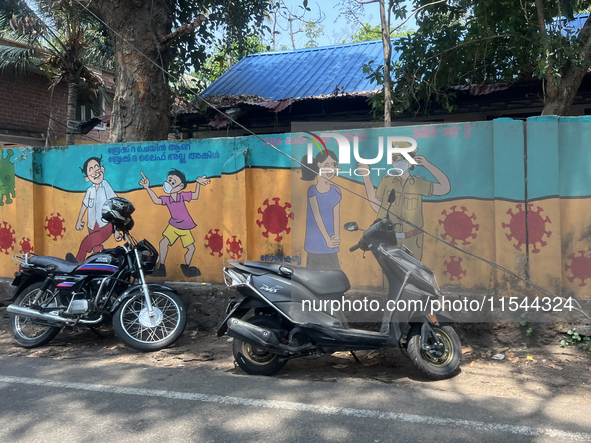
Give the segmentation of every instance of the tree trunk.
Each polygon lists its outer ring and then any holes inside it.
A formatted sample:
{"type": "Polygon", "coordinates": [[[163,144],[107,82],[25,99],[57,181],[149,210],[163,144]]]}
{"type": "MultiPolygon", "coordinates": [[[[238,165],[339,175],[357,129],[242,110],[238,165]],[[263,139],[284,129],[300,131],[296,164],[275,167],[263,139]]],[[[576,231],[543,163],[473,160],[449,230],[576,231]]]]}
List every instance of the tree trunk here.
{"type": "Polygon", "coordinates": [[[391,52],[390,27],[389,20],[386,15],[385,0],[379,0],[382,32],[382,37],[384,56],[384,119],[386,126],[389,126],[391,122],[391,76],[390,72],[391,52]]]}
{"type": "MultiPolygon", "coordinates": [[[[67,89],[67,100],[66,119],[68,128],[72,126],[71,122],[75,122],[76,118],[77,97],[78,91],[78,84],[74,82],[69,82],[67,89]]],[[[67,129],[66,134],[66,139],[65,143],[67,146],[76,144],[75,143],[76,134],[69,134],[67,129]]]]}
{"type": "Polygon", "coordinates": [[[175,2],[171,0],[156,0],[149,2],[138,0],[104,0],[91,4],[94,11],[100,17],[123,39],[110,30],[115,56],[116,90],[111,121],[110,142],[154,141],[167,139],[170,128],[171,93],[168,82],[168,76],[159,66],[168,71],[170,60],[170,47],[161,45],[162,39],[172,31],[172,20],[175,2]],[[145,54],[151,61],[147,60],[145,54]]]}
{"type": "MultiPolygon", "coordinates": [[[[541,115],[569,115],[574,98],[579,88],[583,78],[587,73],[589,69],[587,65],[583,64],[582,66],[572,66],[561,72],[561,76],[557,85],[554,85],[552,76],[547,75],[546,79],[544,108],[541,115]]],[[[577,38],[582,45],[584,51],[583,56],[583,60],[591,60],[591,15],[586,21],[577,38]]]]}

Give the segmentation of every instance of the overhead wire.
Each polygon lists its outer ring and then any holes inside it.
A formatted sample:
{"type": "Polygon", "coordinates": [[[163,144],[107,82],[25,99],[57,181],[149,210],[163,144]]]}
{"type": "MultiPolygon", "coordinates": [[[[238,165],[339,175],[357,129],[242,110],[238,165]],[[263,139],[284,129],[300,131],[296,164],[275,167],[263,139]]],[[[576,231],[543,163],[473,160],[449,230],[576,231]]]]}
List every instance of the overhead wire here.
{"type": "MultiPolygon", "coordinates": [[[[421,231],[430,237],[447,245],[467,255],[482,261],[514,277],[545,294],[556,297],[564,298],[564,297],[540,286],[504,267],[496,263],[479,256],[430,233],[413,223],[400,217],[387,209],[388,214],[395,216],[401,222],[421,231]]],[[[189,86],[186,86],[197,98],[218,113],[224,116],[235,125],[242,129],[279,153],[296,163],[314,173],[315,176],[319,173],[293,157],[270,143],[248,128],[237,121],[214,105],[209,102],[189,86]]],[[[178,82],[180,78],[175,76],[165,69],[136,47],[111,27],[103,20],[95,14],[79,0],[76,0],[84,9],[108,28],[112,32],[124,42],[159,69],[164,73],[178,82]]],[[[331,183],[347,192],[371,203],[369,198],[345,187],[340,186],[331,179],[326,181],[331,183]]],[[[573,308],[591,320],[591,316],[584,312],[579,303],[576,299],[571,298],[578,306],[578,308],[573,308]]]]}

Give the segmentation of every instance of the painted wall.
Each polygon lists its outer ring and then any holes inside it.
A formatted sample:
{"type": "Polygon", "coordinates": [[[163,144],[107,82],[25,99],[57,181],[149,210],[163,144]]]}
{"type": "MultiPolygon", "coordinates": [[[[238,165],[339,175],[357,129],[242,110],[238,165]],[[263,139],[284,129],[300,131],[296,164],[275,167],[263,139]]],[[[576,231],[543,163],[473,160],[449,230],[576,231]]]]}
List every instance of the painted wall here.
{"type": "MultiPolygon", "coordinates": [[[[102,158],[103,178],[117,195],[130,199],[136,207],[134,237],[147,239],[157,247],[167,237],[163,233],[168,227],[172,212],[157,199],[170,196],[162,187],[172,169],[183,172],[187,180],[185,208],[196,226],[185,230],[168,250],[165,280],[222,282],[223,260],[287,260],[296,265],[305,265],[308,257],[305,245],[312,220],[308,214],[309,194],[317,181],[304,181],[299,166],[256,137],[244,137],[152,143],[80,146],[65,148],[4,150],[0,164],[1,192],[0,221],[0,275],[10,277],[18,268],[11,255],[28,251],[65,258],[66,254],[79,255],[80,245],[88,235],[88,209],[77,223],[91,182],[81,169],[90,157],[102,158]],[[193,243],[196,251],[187,266],[187,255],[193,243]],[[191,266],[200,269],[201,277],[191,277],[191,266]],[[157,203],[145,188],[147,177],[157,203]],[[200,181],[198,200],[194,198],[198,176],[200,181]],[[11,193],[13,176],[15,193],[11,193]]],[[[591,154],[587,146],[591,136],[591,117],[535,117],[525,122],[503,119],[487,122],[354,130],[340,133],[352,141],[357,134],[361,158],[375,158],[381,136],[411,137],[416,141],[423,165],[410,172],[415,182],[428,189],[436,189],[433,167],[445,175],[451,188],[447,194],[418,196],[407,191],[391,210],[404,218],[422,216],[424,230],[509,269],[555,292],[567,287],[577,296],[588,297],[591,280],[590,224],[591,208],[591,154]],[[524,222],[528,200],[528,230],[524,222]]],[[[351,164],[338,163],[342,171],[332,181],[340,188],[338,261],[354,287],[382,286],[382,273],[372,256],[347,251],[359,239],[360,233],[345,232],[341,226],[348,221],[357,221],[361,227],[369,226],[376,216],[367,201],[363,178],[352,173],[358,163],[353,158],[351,164]]],[[[413,232],[408,240],[418,244],[424,262],[436,272],[440,285],[454,285],[468,289],[496,289],[506,294],[521,290],[524,286],[486,264],[424,234],[413,232]]],[[[308,141],[302,133],[261,136],[298,161],[307,154],[308,141]]],[[[328,150],[339,152],[334,138],[325,139],[328,150]]],[[[371,174],[373,185],[379,189],[383,175],[371,174]]],[[[103,247],[117,245],[110,235],[103,247]]],[[[389,168],[385,154],[378,167],[389,168]]]]}

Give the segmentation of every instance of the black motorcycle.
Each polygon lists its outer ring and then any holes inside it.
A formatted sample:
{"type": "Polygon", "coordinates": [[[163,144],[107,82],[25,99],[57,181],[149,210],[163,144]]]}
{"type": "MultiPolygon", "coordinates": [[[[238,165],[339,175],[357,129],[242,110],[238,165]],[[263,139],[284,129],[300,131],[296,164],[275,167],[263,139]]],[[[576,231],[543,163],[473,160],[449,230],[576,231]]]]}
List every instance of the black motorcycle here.
{"type": "MultiPolygon", "coordinates": [[[[249,261],[244,263],[230,262],[233,267],[224,267],[226,285],[237,290],[242,296],[240,300],[229,303],[227,317],[217,333],[221,336],[225,333],[233,338],[233,353],[236,363],[247,373],[257,375],[271,375],[283,367],[288,360],[303,356],[329,354],[338,351],[370,350],[387,347],[400,347],[403,352],[420,370],[432,379],[442,379],[452,376],[459,365],[461,354],[461,343],[454,329],[445,323],[452,320],[443,313],[437,312],[437,317],[431,311],[431,301],[439,299],[440,291],[433,272],[409,253],[397,247],[394,223],[386,217],[378,220],[364,232],[359,242],[349,250],[372,251],[388,280],[389,288],[379,332],[349,328],[347,321],[342,309],[335,312],[332,308],[337,300],[342,306],[346,305],[344,293],[351,288],[347,277],[341,270],[325,270],[294,267],[287,263],[272,263],[249,261]],[[241,320],[252,310],[255,314],[245,321],[241,320]]],[[[345,224],[345,230],[356,231],[359,227],[354,222],[345,224]]]]}
{"type": "Polygon", "coordinates": [[[7,310],[11,315],[10,328],[12,336],[19,345],[26,348],[33,348],[48,344],[65,326],[86,325],[92,327],[97,326],[111,319],[115,334],[129,347],[142,351],[156,351],[173,343],[181,336],[186,324],[186,313],[183,303],[174,290],[165,286],[146,283],[145,275],[153,272],[158,259],[158,251],[146,240],[137,242],[129,233],[134,223],[131,217],[135,207],[128,200],[118,197],[107,201],[103,207],[102,218],[112,224],[125,240],[125,245],[92,254],[84,263],[74,263],[54,257],[40,256],[30,253],[15,256],[21,267],[12,284],[17,287],[7,310]]]}

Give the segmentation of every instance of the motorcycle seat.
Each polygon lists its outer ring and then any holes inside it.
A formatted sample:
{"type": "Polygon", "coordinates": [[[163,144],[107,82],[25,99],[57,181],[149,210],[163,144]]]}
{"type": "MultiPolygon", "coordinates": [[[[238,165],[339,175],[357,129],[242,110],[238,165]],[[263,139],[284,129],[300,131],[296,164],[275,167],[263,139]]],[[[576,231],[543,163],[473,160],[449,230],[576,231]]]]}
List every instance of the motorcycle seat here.
{"type": "Polygon", "coordinates": [[[303,285],[316,295],[322,295],[338,293],[344,293],[350,289],[350,283],[344,272],[340,270],[334,270],[316,269],[297,267],[292,267],[292,280],[303,285]]]}
{"type": "Polygon", "coordinates": [[[41,256],[33,256],[28,259],[29,263],[35,266],[45,268],[49,271],[53,272],[64,273],[70,273],[74,271],[79,265],[79,263],[72,263],[68,261],[55,257],[41,256]]]}

